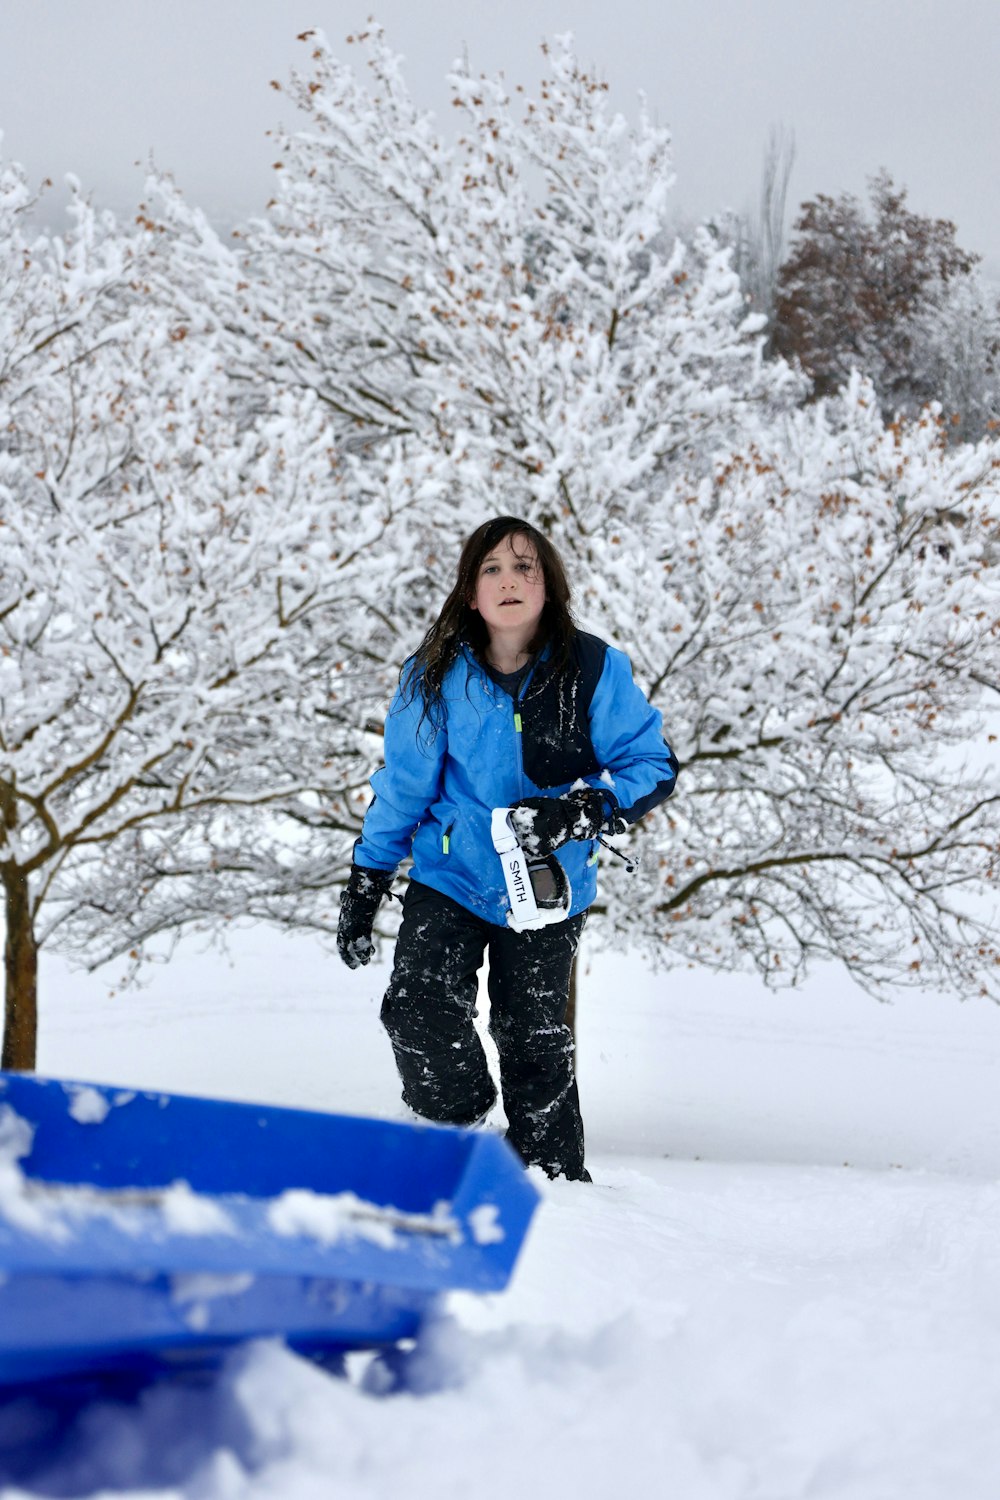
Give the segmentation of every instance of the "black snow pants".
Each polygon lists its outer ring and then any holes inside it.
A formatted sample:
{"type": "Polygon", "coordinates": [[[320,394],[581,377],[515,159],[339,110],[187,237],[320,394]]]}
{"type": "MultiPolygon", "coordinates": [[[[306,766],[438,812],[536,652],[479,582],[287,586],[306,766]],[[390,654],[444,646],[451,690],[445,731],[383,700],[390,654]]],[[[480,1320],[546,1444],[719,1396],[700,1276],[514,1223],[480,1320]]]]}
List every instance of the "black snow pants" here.
{"type": "Polygon", "coordinates": [[[404,913],[396,945],[394,969],[380,1015],[392,1042],[405,1103],[418,1114],[435,1122],[469,1125],[483,1117],[497,1097],[476,1028],[477,974],[487,950],[489,959],[490,1032],[498,1049],[501,1091],[508,1122],[508,1138],[526,1163],[540,1165],[548,1175],[579,1179],[584,1175],[584,1140],[574,1067],[572,1035],[565,1022],[571,971],[586,913],[556,924],[520,933],[488,923],[434,889],[411,879],[404,901],[404,913]]]}

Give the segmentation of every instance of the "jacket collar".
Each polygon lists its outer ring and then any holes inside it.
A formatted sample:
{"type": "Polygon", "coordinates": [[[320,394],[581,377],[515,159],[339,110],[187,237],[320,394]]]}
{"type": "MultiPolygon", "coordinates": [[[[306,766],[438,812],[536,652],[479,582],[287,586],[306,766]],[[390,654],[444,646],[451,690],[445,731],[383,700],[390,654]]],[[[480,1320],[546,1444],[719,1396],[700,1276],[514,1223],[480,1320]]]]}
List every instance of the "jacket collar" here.
{"type": "MultiPolygon", "coordinates": [[[[551,645],[547,643],[530,664],[524,680],[521,696],[525,695],[533,688],[542,685],[549,675],[547,665],[552,653],[551,645]]],[[[468,667],[487,681],[491,680],[487,671],[470,644],[463,640],[460,644],[460,651],[464,656],[468,667]]]]}

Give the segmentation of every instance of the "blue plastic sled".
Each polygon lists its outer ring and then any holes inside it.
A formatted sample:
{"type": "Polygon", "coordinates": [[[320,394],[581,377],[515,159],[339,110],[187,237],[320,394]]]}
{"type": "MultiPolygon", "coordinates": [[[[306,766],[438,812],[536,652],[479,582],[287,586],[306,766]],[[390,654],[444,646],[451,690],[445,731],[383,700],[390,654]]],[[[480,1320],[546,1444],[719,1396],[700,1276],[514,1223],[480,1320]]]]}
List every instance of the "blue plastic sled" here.
{"type": "Polygon", "coordinates": [[[0,1073],[0,1386],[89,1371],[132,1371],[218,1357],[237,1340],[279,1334],[296,1348],[319,1353],[388,1345],[414,1334],[446,1288],[491,1292],[506,1286],[538,1198],[514,1152],[494,1134],[178,1096],[0,1073]]]}

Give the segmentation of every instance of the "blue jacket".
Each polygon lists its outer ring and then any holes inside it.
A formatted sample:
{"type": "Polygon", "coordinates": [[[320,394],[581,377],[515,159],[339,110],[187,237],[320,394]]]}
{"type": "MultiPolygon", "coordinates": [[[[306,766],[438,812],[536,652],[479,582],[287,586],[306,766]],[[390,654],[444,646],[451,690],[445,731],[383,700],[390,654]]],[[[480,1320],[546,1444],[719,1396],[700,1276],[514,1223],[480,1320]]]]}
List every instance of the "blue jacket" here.
{"type": "MultiPolygon", "coordinates": [[[[374,792],[354,854],[356,865],[390,871],[412,852],[411,877],[445,894],[492,924],[505,925],[508,900],[499,859],[492,846],[491,810],[537,794],[562,794],[580,780],[602,791],[618,817],[629,823],[672,794],[679,765],[663,736],[661,716],[635,685],[627,656],[595,637],[578,631],[574,644],[576,672],[552,670],[546,650],[520,684],[516,700],[492,679],[468,649],[463,647],[443,683],[443,714],[423,716],[423,699],[405,668],[385,724],[385,764],[370,780],[374,792]]],[[[573,841],[557,851],[572,890],[571,916],[588,907],[596,895],[596,842],[573,841]]]]}

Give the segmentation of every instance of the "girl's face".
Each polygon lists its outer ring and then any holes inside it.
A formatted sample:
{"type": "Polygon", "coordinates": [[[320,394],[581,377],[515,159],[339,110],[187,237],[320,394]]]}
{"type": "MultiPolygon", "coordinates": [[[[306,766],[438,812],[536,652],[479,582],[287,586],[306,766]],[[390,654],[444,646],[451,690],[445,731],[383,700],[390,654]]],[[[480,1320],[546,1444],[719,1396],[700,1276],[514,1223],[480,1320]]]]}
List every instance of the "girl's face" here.
{"type": "Polygon", "coordinates": [[[509,642],[519,648],[533,639],[546,599],[544,575],[533,543],[523,535],[513,534],[504,538],[483,560],[479,568],[475,590],[469,604],[480,613],[493,641],[509,642]]]}

